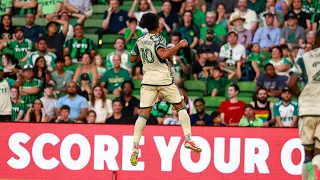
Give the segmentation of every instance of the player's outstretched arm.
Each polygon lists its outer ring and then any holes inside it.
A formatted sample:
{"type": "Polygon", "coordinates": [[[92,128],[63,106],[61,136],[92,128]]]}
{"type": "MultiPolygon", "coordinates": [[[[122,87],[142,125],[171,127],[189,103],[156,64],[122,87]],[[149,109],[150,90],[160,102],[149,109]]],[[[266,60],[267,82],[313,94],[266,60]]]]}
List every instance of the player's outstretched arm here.
{"type": "Polygon", "coordinates": [[[160,48],[157,50],[157,54],[159,55],[161,59],[166,59],[170,58],[178,52],[179,50],[180,49],[184,47],[188,46],[188,42],[185,40],[181,40],[177,45],[173,47],[168,49],[160,48]]]}

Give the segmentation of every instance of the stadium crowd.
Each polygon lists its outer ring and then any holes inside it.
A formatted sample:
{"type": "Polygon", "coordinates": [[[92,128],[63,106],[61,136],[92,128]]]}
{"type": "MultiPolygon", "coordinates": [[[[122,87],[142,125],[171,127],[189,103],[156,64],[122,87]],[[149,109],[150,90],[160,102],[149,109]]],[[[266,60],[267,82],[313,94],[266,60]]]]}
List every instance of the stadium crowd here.
{"type": "MultiPolygon", "coordinates": [[[[134,124],[139,112],[139,99],[143,68],[141,63],[130,64],[130,53],[136,41],[146,33],[146,29],[139,28],[138,22],[145,12],[157,13],[160,19],[161,36],[165,37],[168,49],[185,38],[190,46],[182,49],[167,62],[171,70],[176,84],[181,88],[191,120],[191,125],[222,126],[256,126],[279,127],[297,127],[298,115],[298,105],[297,100],[286,86],[288,78],[298,59],[305,53],[313,49],[315,42],[315,33],[320,27],[320,6],[317,0],[215,0],[211,1],[197,0],[166,0],[162,1],[142,0],[127,1],[107,0],[2,0],[0,4],[1,23],[0,28],[0,48],[2,52],[0,71],[0,121],[19,122],[84,123],[134,124]]],[[[159,94],[158,99],[153,108],[148,124],[179,125],[176,110],[159,94]]],[[[299,88],[304,88],[301,82],[299,88]]]]}

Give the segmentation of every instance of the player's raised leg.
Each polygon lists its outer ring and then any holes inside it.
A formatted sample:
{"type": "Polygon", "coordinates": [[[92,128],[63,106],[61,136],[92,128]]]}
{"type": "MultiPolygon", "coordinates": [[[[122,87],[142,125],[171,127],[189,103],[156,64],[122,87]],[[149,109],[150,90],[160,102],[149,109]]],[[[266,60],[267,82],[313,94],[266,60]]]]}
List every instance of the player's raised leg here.
{"type": "Polygon", "coordinates": [[[157,91],[157,87],[153,86],[147,86],[143,85],[140,90],[141,94],[140,103],[140,110],[138,118],[135,124],[134,130],[133,145],[133,149],[130,161],[133,166],[136,166],[138,162],[139,150],[139,143],[147,121],[150,115],[152,107],[154,104],[157,98],[158,93],[157,91]]]}

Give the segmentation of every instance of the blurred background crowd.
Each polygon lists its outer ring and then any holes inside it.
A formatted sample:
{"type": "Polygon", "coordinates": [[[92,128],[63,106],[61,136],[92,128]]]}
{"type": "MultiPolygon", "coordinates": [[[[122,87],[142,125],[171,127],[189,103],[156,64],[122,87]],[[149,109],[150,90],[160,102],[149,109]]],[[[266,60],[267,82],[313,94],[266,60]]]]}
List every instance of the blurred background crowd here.
{"type": "MultiPolygon", "coordinates": [[[[185,38],[190,46],[182,49],[167,62],[172,72],[176,84],[181,88],[191,120],[191,125],[222,126],[255,126],[278,127],[297,127],[298,115],[298,107],[297,100],[285,85],[291,69],[302,55],[314,48],[316,31],[320,28],[320,6],[317,0],[171,0],[121,0],[1,0],[0,5],[0,14],[1,18],[0,33],[1,64],[0,69],[0,121],[26,122],[79,123],[134,124],[139,112],[140,87],[143,74],[142,63],[130,64],[130,52],[137,40],[148,32],[139,27],[138,23],[143,14],[149,12],[157,13],[160,18],[161,36],[165,37],[168,49],[185,38]]],[[[163,95],[159,94],[158,99],[152,110],[152,115],[147,124],[179,125],[177,113],[169,103],[165,101],[163,95]]],[[[303,83],[299,81],[299,88],[303,89],[303,83]]]]}

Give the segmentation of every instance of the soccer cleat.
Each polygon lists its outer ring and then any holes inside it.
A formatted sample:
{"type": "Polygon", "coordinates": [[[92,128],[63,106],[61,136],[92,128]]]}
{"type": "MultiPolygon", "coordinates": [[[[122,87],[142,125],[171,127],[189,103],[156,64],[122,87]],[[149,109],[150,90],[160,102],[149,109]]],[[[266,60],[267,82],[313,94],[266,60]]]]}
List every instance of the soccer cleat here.
{"type": "Polygon", "coordinates": [[[134,147],[132,153],[130,160],[131,164],[134,166],[136,166],[138,163],[138,159],[139,151],[138,147],[134,147]]]}
{"type": "Polygon", "coordinates": [[[185,141],[184,146],[185,148],[190,149],[195,152],[198,153],[202,152],[202,149],[197,146],[193,141],[185,141]]]}

